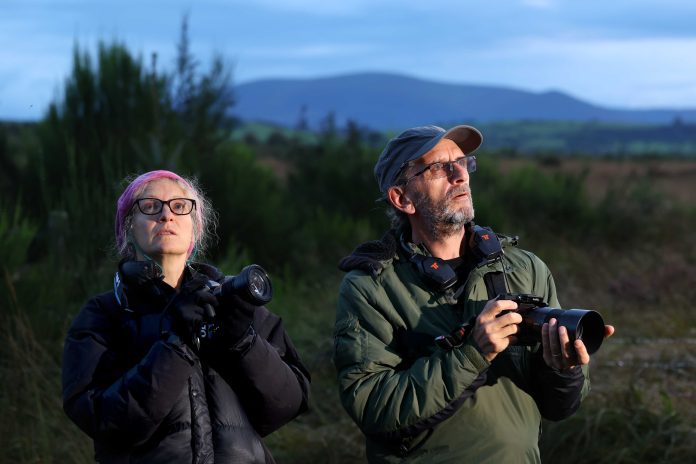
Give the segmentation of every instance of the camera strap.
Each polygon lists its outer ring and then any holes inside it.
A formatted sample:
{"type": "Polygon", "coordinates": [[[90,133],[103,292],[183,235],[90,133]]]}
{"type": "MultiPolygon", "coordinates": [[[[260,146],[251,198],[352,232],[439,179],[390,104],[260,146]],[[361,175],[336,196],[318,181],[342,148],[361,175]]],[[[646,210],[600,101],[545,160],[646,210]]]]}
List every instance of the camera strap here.
{"type": "Polygon", "coordinates": [[[498,297],[499,295],[508,293],[505,276],[504,272],[498,271],[486,273],[483,277],[486,287],[489,300],[491,300],[498,297]]]}
{"type": "MultiPolygon", "coordinates": [[[[491,228],[474,225],[472,229],[471,246],[472,251],[478,259],[477,267],[481,267],[498,261],[502,261],[503,255],[502,245],[498,237],[491,228]]],[[[483,277],[486,287],[489,300],[496,298],[497,296],[508,292],[504,266],[502,271],[495,271],[486,273],[483,277]]]]}
{"type": "Polygon", "coordinates": [[[135,312],[129,308],[128,300],[125,292],[123,283],[120,275],[118,271],[115,274],[113,282],[113,290],[114,296],[117,302],[119,307],[123,310],[127,312],[135,312]]]}

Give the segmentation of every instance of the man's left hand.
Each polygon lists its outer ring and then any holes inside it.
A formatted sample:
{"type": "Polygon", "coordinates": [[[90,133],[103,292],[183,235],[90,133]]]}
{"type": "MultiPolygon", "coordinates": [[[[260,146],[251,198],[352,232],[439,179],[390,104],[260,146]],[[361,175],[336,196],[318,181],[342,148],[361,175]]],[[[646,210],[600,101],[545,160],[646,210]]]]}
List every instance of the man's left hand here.
{"type": "MultiPolygon", "coordinates": [[[[558,325],[557,319],[553,318],[547,323],[543,324],[542,329],[542,336],[543,358],[546,364],[551,367],[559,370],[571,368],[577,366],[589,364],[590,360],[590,356],[582,340],[576,340],[571,343],[566,327],[558,325]]],[[[613,326],[609,325],[605,325],[605,339],[613,335],[615,330],[613,326]]]]}

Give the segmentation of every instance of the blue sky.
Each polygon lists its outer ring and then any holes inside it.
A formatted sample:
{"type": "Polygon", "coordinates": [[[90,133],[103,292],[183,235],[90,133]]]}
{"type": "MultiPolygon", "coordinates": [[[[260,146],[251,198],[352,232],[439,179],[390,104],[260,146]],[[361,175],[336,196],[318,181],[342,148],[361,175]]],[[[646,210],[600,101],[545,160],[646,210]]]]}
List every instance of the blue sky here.
{"type": "Polygon", "coordinates": [[[315,77],[366,71],[388,71],[445,82],[505,86],[534,91],[559,90],[595,104],[626,108],[696,108],[696,2],[687,0],[297,0],[137,0],[0,0],[0,119],[39,119],[69,73],[74,43],[93,51],[99,40],[125,42],[131,51],[146,58],[157,51],[161,67],[172,67],[182,16],[188,12],[193,52],[204,62],[217,51],[233,65],[235,83],[270,77],[315,77]]]}

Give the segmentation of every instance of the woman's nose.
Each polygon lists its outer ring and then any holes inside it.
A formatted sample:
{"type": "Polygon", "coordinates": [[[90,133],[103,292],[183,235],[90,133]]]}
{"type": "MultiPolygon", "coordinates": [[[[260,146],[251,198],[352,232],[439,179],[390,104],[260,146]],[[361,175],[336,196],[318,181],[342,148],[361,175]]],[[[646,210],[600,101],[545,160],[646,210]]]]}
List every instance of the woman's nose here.
{"type": "Polygon", "coordinates": [[[174,214],[171,210],[168,204],[163,204],[162,209],[160,213],[160,218],[159,216],[160,221],[167,221],[173,219],[174,215],[174,214]]]}

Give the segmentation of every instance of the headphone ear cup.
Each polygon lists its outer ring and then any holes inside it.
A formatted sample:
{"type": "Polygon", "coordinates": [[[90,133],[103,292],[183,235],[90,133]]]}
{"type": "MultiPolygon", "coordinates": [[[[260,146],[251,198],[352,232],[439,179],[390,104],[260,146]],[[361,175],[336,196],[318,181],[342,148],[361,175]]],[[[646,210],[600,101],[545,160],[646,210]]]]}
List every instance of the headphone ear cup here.
{"type": "Polygon", "coordinates": [[[411,262],[414,263],[421,276],[437,291],[444,291],[454,286],[458,280],[458,276],[452,267],[442,259],[436,257],[419,255],[414,253],[410,258],[411,262]]]}

